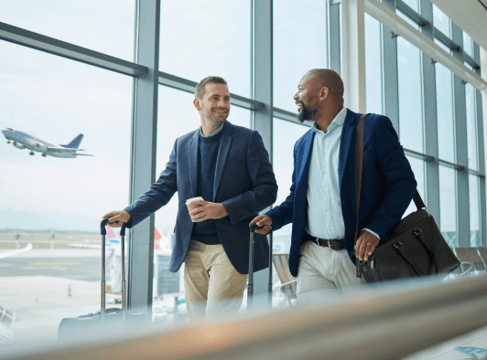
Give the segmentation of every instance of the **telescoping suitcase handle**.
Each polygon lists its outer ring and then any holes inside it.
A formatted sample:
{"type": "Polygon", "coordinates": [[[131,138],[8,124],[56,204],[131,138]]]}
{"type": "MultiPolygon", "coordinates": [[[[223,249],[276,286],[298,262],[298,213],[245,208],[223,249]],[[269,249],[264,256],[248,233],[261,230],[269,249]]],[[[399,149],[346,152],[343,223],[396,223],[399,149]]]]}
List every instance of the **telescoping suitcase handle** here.
{"type": "MultiPolygon", "coordinates": [[[[102,265],[101,278],[101,311],[102,319],[104,319],[105,313],[106,300],[105,275],[105,260],[106,256],[105,251],[106,239],[106,226],[109,222],[108,218],[106,218],[101,221],[100,228],[101,226],[102,244],[102,260],[101,267],[102,265]]],[[[123,223],[120,231],[121,241],[120,239],[121,245],[122,281],[121,285],[122,299],[122,305],[123,317],[125,320],[126,310],[126,291],[125,268],[125,240],[124,242],[126,228],[125,223],[123,223]]]]}
{"type": "Polygon", "coordinates": [[[250,229],[250,233],[249,256],[249,270],[248,275],[247,298],[247,307],[250,308],[253,306],[253,270],[255,239],[255,229],[262,229],[262,227],[258,227],[254,222],[249,225],[250,229]]]}

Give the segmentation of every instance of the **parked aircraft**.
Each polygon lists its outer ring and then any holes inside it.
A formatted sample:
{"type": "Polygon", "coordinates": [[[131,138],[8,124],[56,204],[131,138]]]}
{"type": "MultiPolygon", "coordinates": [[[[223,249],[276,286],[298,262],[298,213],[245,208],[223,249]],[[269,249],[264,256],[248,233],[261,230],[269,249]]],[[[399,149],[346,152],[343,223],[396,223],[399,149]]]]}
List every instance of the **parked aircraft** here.
{"type": "Polygon", "coordinates": [[[85,150],[78,148],[83,137],[83,134],[80,134],[67,145],[59,145],[53,144],[41,139],[22,131],[11,129],[13,128],[8,128],[5,130],[1,130],[8,143],[12,142],[13,146],[20,149],[26,148],[30,150],[29,155],[35,155],[34,151],[41,152],[43,157],[49,156],[64,158],[74,158],[78,156],[93,156],[95,155],[84,153],[78,153],[85,150]]]}
{"type": "Polygon", "coordinates": [[[0,259],[3,259],[8,257],[17,255],[21,253],[26,252],[32,249],[32,244],[30,243],[28,243],[25,247],[21,249],[8,251],[4,252],[0,252],[0,259]]]}

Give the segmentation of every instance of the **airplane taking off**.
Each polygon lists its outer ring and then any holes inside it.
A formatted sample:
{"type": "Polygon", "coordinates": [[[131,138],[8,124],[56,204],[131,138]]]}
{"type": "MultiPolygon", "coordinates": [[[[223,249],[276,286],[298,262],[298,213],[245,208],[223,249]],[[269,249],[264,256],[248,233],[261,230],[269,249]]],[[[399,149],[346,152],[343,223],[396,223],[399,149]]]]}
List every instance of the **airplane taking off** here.
{"type": "Polygon", "coordinates": [[[22,131],[7,128],[7,130],[1,130],[8,143],[12,142],[14,147],[21,149],[26,148],[30,150],[29,155],[35,155],[34,151],[41,152],[43,157],[49,156],[64,158],[74,158],[78,156],[93,156],[95,155],[84,153],[78,153],[85,150],[78,148],[83,137],[83,134],[79,134],[76,138],[66,145],[56,145],[48,142],[22,131]]]}

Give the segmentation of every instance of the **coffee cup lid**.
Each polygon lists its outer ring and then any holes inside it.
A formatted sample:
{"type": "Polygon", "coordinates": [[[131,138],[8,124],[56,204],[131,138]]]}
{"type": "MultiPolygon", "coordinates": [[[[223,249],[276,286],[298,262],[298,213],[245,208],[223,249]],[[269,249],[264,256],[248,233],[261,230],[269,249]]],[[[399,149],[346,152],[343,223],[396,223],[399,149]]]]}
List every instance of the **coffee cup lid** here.
{"type": "Polygon", "coordinates": [[[188,205],[192,202],[198,200],[205,200],[200,196],[198,197],[194,197],[186,200],[186,205],[188,205]]]}

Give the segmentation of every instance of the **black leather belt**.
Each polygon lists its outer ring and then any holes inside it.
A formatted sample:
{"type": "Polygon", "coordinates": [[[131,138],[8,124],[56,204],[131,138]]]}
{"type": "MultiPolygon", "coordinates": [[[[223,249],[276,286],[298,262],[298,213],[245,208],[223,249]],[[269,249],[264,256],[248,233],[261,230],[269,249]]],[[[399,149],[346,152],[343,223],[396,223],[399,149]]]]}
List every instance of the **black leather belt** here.
{"type": "Polygon", "coordinates": [[[320,246],[326,247],[330,247],[333,250],[340,250],[344,248],[344,239],[323,239],[315,237],[312,236],[306,233],[304,239],[306,241],[311,241],[320,246]]]}

